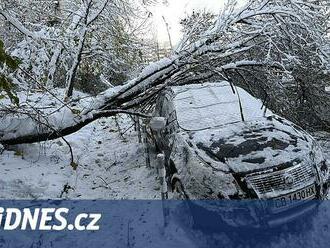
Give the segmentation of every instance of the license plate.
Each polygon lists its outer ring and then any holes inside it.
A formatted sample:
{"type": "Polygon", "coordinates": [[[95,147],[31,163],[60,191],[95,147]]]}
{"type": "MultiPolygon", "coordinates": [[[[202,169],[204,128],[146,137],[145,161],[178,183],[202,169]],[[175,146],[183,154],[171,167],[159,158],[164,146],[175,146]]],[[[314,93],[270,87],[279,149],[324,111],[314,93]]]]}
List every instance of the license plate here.
{"type": "Polygon", "coordinates": [[[292,193],[279,197],[273,199],[273,205],[274,203],[273,210],[276,211],[280,211],[284,209],[292,207],[300,204],[302,200],[305,200],[310,199],[315,197],[316,193],[316,188],[314,184],[307,187],[292,193]]]}

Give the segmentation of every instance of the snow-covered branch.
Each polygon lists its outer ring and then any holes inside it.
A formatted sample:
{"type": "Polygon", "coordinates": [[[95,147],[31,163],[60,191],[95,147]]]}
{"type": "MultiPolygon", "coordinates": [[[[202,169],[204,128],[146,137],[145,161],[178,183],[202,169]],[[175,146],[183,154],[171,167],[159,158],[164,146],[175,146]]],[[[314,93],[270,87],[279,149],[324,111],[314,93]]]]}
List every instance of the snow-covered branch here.
{"type": "Polygon", "coordinates": [[[26,36],[31,38],[35,40],[36,40],[41,37],[36,35],[33,31],[28,30],[16,17],[15,19],[15,14],[7,10],[4,10],[0,9],[0,15],[2,16],[12,25],[19,31],[26,36]]]}

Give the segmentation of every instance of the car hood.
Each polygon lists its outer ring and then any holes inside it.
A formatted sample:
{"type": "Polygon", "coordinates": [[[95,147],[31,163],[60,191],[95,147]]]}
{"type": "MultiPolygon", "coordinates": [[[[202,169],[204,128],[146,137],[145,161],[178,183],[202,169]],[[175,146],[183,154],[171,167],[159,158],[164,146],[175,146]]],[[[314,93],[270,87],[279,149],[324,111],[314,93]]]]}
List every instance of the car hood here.
{"type": "Polygon", "coordinates": [[[313,147],[313,138],[299,127],[292,123],[278,116],[270,116],[255,121],[247,122],[240,122],[227,125],[220,127],[205,130],[195,131],[188,131],[189,139],[198,148],[198,152],[210,157],[215,161],[225,163],[234,173],[242,173],[253,172],[278,167],[288,167],[303,160],[309,160],[309,154],[313,147]]]}

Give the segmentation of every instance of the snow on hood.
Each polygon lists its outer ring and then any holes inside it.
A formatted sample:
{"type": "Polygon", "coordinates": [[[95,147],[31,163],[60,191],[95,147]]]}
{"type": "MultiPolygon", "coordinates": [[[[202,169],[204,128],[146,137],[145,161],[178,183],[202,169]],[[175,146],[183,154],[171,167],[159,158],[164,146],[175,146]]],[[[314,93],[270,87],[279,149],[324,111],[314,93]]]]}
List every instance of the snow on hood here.
{"type": "Polygon", "coordinates": [[[308,158],[313,145],[313,138],[292,123],[277,116],[271,116],[266,118],[261,118],[257,120],[249,122],[241,122],[233,124],[225,125],[221,127],[203,130],[194,132],[194,131],[189,132],[190,140],[202,151],[214,160],[226,163],[231,170],[237,173],[244,173],[262,170],[277,166],[284,165],[290,166],[294,162],[299,162],[308,158]]]}

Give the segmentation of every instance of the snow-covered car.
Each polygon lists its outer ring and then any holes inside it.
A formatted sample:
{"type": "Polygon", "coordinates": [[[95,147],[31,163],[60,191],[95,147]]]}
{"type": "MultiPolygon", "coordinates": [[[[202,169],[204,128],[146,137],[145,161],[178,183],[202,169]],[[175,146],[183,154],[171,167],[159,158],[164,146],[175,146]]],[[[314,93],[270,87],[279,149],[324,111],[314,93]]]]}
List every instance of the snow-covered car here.
{"type": "Polygon", "coordinates": [[[189,199],[271,199],[275,201],[274,208],[277,212],[295,205],[295,200],[324,199],[328,192],[329,170],[328,165],[318,144],[307,132],[293,123],[273,113],[264,107],[262,101],[257,99],[241,88],[233,86],[226,82],[221,82],[169,87],[159,95],[156,105],[153,118],[150,123],[156,147],[165,154],[168,182],[173,191],[177,191],[189,199]]]}

